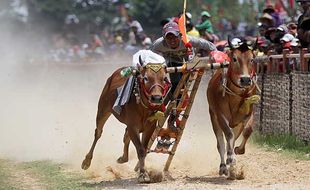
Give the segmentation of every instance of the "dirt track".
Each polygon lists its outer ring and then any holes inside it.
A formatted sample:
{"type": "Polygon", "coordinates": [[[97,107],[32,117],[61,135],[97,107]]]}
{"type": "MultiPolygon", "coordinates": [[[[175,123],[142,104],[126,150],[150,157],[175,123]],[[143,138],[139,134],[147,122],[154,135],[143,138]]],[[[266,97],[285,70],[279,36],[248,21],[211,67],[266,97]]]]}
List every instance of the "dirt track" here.
{"type": "MultiPolygon", "coordinates": [[[[8,158],[21,161],[26,161],[47,159],[70,164],[70,170],[78,171],[89,179],[86,183],[91,187],[107,189],[120,189],[124,188],[135,189],[291,189],[310,189],[310,162],[290,159],[273,152],[268,152],[252,146],[248,148],[245,155],[236,157],[240,168],[242,165],[245,176],[244,180],[229,181],[217,175],[219,160],[214,137],[211,127],[208,112],[208,108],[205,96],[206,82],[202,83],[193,107],[186,129],[171,166],[171,174],[176,180],[157,184],[141,185],[137,184],[135,180],[136,175],[133,171],[136,161],[136,154],[133,146],[130,147],[130,162],[122,165],[116,164],[116,159],[121,155],[124,127],[112,117],[108,120],[102,136],[96,148],[92,165],[86,172],[80,169],[80,164],[90,147],[94,135],[97,101],[105,81],[115,68],[125,64],[131,64],[131,58],[125,58],[120,61],[111,61],[99,64],[84,64],[80,65],[60,64],[39,64],[29,65],[13,62],[10,66],[1,69],[0,81],[2,98],[0,102],[3,108],[0,117],[1,124],[0,129],[0,144],[5,146],[0,146],[0,158],[8,158]],[[118,173],[121,179],[115,180],[115,174],[108,171],[107,167],[112,168],[114,172],[118,173]]],[[[149,168],[161,170],[167,156],[150,154],[146,163],[149,168]]]]}

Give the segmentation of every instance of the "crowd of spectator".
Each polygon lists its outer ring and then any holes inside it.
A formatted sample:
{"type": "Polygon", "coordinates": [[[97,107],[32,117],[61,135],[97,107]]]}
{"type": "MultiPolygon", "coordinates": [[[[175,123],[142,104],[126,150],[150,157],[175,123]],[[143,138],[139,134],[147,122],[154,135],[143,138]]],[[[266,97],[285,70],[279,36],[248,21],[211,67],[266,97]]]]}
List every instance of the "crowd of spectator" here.
{"type": "MultiPolygon", "coordinates": [[[[269,50],[273,50],[277,53],[281,53],[285,49],[290,49],[291,53],[299,51],[300,47],[309,47],[310,35],[309,29],[310,23],[310,19],[309,0],[297,0],[303,9],[303,13],[299,18],[297,23],[293,22],[284,22],[289,19],[283,17],[280,12],[271,5],[267,5],[262,12],[259,18],[256,30],[252,30],[246,22],[240,22],[233,31],[232,23],[225,19],[221,19],[221,24],[227,32],[223,37],[223,31],[217,32],[217,27],[212,24],[212,16],[209,12],[205,10],[200,13],[198,18],[194,18],[190,12],[186,12],[186,29],[187,35],[197,37],[203,38],[214,43],[219,50],[223,50],[227,41],[227,35],[232,35],[239,34],[245,36],[252,36],[253,40],[258,34],[258,45],[260,52],[266,54],[269,50]]],[[[105,30],[98,33],[93,33],[82,42],[76,37],[68,35],[56,35],[53,39],[53,47],[48,56],[55,61],[66,61],[71,62],[86,59],[103,59],[108,56],[114,55],[120,52],[131,55],[141,49],[150,49],[153,39],[146,34],[143,27],[139,21],[128,15],[122,22],[120,26],[113,29],[105,30]]],[[[164,19],[158,24],[162,26],[171,21],[177,22],[182,13],[176,16],[164,19]]]]}
{"type": "Polygon", "coordinates": [[[282,53],[283,49],[288,49],[292,52],[298,52],[300,48],[309,48],[309,39],[307,37],[309,31],[309,27],[310,23],[306,24],[306,22],[309,22],[310,14],[308,14],[310,5],[310,1],[306,0],[297,0],[303,9],[303,13],[299,18],[297,23],[291,22],[286,23],[281,20],[279,14],[272,5],[268,5],[263,11],[262,15],[259,19],[258,27],[259,37],[259,48],[261,52],[266,54],[270,50],[274,50],[276,54],[282,53]]]}
{"type": "Polygon", "coordinates": [[[52,42],[52,47],[47,57],[47,59],[57,62],[75,62],[87,60],[89,61],[91,59],[92,61],[101,60],[112,55],[118,56],[119,53],[132,54],[141,49],[145,49],[149,48],[152,43],[151,38],[146,35],[140,22],[134,19],[129,15],[127,19],[120,27],[113,30],[104,30],[100,32],[96,33],[91,33],[89,36],[82,40],[75,35],[71,34],[61,35],[54,35],[52,42]]]}

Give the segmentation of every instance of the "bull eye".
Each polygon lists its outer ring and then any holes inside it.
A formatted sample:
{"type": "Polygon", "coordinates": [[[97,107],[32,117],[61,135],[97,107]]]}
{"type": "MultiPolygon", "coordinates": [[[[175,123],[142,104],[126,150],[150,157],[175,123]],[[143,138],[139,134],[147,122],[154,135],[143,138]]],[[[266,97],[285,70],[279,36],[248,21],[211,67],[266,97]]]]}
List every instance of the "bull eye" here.
{"type": "Polygon", "coordinates": [[[235,56],[233,57],[233,61],[237,67],[240,67],[240,64],[235,56]]]}
{"type": "Polygon", "coordinates": [[[164,77],[163,81],[164,83],[168,83],[169,81],[168,77],[164,77]]]}
{"type": "Polygon", "coordinates": [[[144,79],[144,83],[150,82],[149,81],[149,80],[147,76],[144,76],[143,79],[144,79]]]}

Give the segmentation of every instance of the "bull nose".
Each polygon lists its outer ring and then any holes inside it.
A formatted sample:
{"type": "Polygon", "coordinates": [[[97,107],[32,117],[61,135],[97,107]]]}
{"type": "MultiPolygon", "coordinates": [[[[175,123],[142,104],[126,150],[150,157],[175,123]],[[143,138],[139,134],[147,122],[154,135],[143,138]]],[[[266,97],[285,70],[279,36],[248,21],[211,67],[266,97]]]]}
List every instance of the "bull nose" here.
{"type": "Polygon", "coordinates": [[[251,78],[246,76],[242,76],[244,77],[240,77],[240,82],[241,86],[247,86],[251,85],[251,78]]]}
{"type": "Polygon", "coordinates": [[[159,95],[152,95],[151,98],[151,102],[154,103],[162,103],[163,99],[163,97],[159,95]]]}

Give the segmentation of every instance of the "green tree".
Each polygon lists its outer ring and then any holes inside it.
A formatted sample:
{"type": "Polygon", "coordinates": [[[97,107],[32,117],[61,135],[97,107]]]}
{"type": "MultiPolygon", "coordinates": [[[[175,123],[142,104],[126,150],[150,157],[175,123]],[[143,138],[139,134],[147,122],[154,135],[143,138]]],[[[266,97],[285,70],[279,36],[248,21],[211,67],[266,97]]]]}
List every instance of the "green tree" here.
{"type": "Polygon", "coordinates": [[[159,22],[165,18],[174,16],[176,13],[175,9],[170,15],[171,9],[167,5],[171,3],[172,2],[167,3],[167,1],[163,0],[154,1],[134,0],[131,1],[133,7],[130,11],[130,15],[131,13],[143,26],[146,30],[148,32],[154,33],[152,32],[158,33],[161,27],[159,22]]]}

